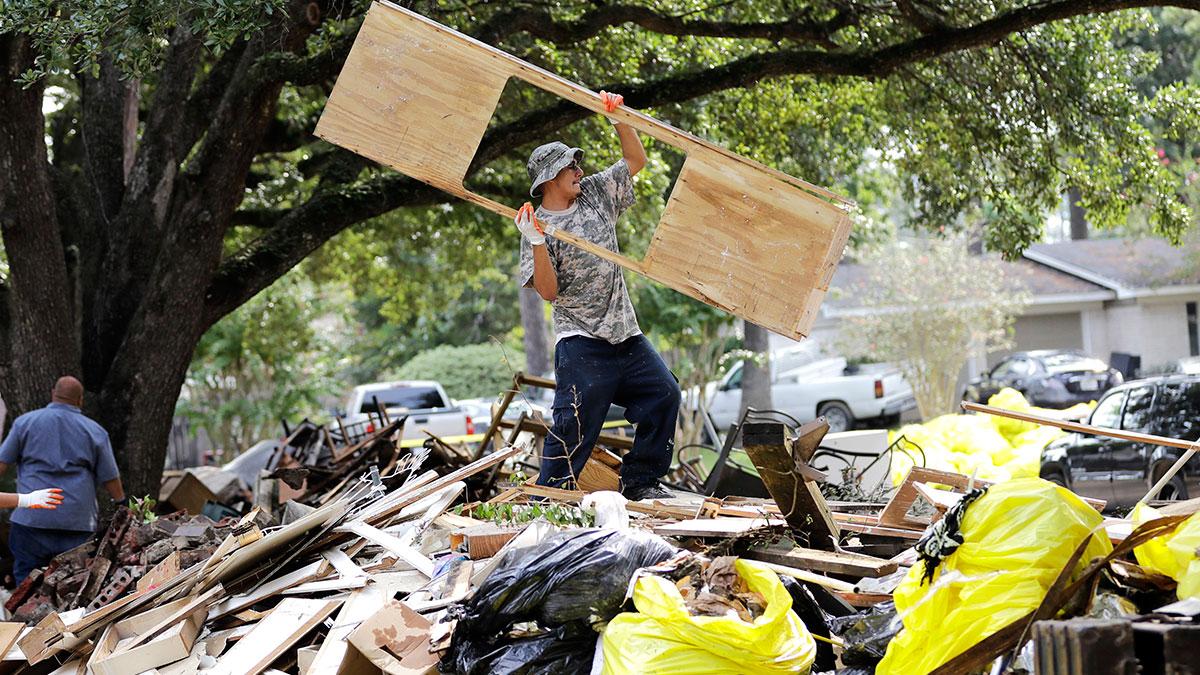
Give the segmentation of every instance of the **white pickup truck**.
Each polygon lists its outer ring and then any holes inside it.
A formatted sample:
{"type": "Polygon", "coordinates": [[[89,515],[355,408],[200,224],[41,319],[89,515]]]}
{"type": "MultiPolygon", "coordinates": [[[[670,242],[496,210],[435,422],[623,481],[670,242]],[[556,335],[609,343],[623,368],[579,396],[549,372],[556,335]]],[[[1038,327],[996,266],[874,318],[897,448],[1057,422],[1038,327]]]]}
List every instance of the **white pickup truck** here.
{"type": "Polygon", "coordinates": [[[376,403],[385,410],[390,419],[408,415],[403,435],[403,439],[423,439],[428,437],[422,432],[426,430],[440,437],[449,437],[474,434],[474,421],[462,408],[453,404],[443,388],[438,382],[409,380],[365,384],[354,387],[348,395],[344,408],[341,412],[343,424],[347,426],[370,421],[377,409],[376,403]]]}
{"type": "MultiPolygon", "coordinates": [[[[832,433],[853,429],[858,421],[878,419],[885,426],[893,422],[904,412],[915,408],[915,400],[910,386],[896,370],[880,365],[861,366],[848,372],[846,359],[839,357],[824,356],[812,343],[803,343],[797,346],[779,350],[771,354],[772,388],[772,408],[784,412],[803,423],[824,416],[832,433]]],[[[744,363],[738,361],[719,382],[709,382],[706,388],[707,407],[718,428],[727,429],[736,421],[741,399],[741,386],[744,363]]]]}

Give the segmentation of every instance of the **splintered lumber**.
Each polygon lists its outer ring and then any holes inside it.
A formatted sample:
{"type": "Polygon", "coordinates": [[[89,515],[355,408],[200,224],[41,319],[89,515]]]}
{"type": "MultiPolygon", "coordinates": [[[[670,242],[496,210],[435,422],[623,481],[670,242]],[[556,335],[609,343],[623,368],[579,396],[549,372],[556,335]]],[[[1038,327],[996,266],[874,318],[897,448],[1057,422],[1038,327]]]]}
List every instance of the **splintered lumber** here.
{"type": "Polygon", "coordinates": [[[523,446],[514,446],[494,452],[424,486],[404,493],[399,499],[382,510],[371,510],[359,516],[372,525],[386,522],[407,506],[438,492],[453,484],[485,470],[529,449],[523,446]]]}
{"type": "Polygon", "coordinates": [[[754,531],[774,527],[783,527],[788,525],[784,519],[739,518],[693,519],[653,526],[653,532],[661,536],[688,537],[716,537],[723,538],[736,537],[754,531]]]}
{"type": "Polygon", "coordinates": [[[342,604],[342,600],[286,598],[220,659],[213,671],[215,675],[255,675],[261,672],[342,604]]]}
{"type": "Polygon", "coordinates": [[[768,490],[789,525],[796,530],[808,533],[810,547],[832,550],[841,532],[826,504],[823,496],[815,483],[805,479],[797,467],[799,461],[794,455],[782,423],[768,422],[764,423],[747,423],[743,429],[743,445],[768,490]]]}
{"type": "Polygon", "coordinates": [[[643,261],[636,261],[560,230],[554,237],[785,336],[798,339],[809,333],[850,233],[852,203],[837,194],[758,163],[624,106],[607,114],[597,93],[396,5],[377,1],[369,10],[315,131],[317,136],[512,220],[516,210],[468,190],[463,184],[504,88],[512,77],[621,122],[687,155],[643,261]]]}
{"type": "MultiPolygon", "coordinates": [[[[917,482],[942,484],[965,491],[971,480],[968,476],[953,472],[914,466],[909,471],[902,483],[879,515],[878,523],[882,526],[904,528],[923,528],[929,524],[929,519],[910,518],[907,514],[920,494],[916,486],[917,482]]],[[[976,481],[976,485],[983,486],[991,484],[984,481],[976,481]]]]}
{"type": "Polygon", "coordinates": [[[411,545],[411,537],[406,540],[382,531],[362,521],[353,521],[342,526],[345,530],[353,533],[385,549],[428,577],[432,577],[434,570],[433,561],[423,555],[411,545]]]}
{"type": "Polygon", "coordinates": [[[792,568],[850,576],[878,578],[895,572],[898,568],[897,562],[854,553],[818,550],[800,547],[784,550],[756,546],[751,548],[744,557],[755,560],[777,564],[792,568]]]}

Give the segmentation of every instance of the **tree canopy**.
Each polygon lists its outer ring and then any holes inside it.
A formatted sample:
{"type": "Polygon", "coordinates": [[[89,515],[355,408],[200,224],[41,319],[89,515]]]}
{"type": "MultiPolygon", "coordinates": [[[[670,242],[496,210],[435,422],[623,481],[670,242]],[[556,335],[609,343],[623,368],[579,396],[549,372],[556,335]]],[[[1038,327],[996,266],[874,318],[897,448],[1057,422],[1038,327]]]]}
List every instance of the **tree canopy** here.
{"type": "MultiPolygon", "coordinates": [[[[363,301],[393,314],[509,284],[502,261],[515,249],[515,229],[496,218],[314,138],[311,133],[368,3],[356,0],[147,0],[5,0],[0,7],[0,171],[10,178],[0,189],[0,224],[5,256],[0,323],[0,374],[17,411],[40,405],[47,383],[64,371],[81,374],[89,392],[89,411],[110,429],[136,490],[156,482],[171,412],[193,352],[205,331],[312,255],[312,272],[370,283],[376,298],[363,301]],[[498,270],[485,284],[459,273],[464,269],[498,270]],[[373,264],[397,273],[383,281],[373,264]]],[[[1068,186],[1078,186],[1093,224],[1117,225],[1136,209],[1152,230],[1177,242],[1195,217],[1194,197],[1178,168],[1196,157],[1196,87],[1189,82],[1154,80],[1154,50],[1130,37],[1154,31],[1149,6],[1200,10],[1200,0],[1026,0],[943,2],[920,0],[768,0],[757,2],[586,0],[492,2],[417,0],[407,7],[593,88],[621,92],[628,104],[810,181],[852,194],[864,209],[855,237],[868,238],[892,216],[933,231],[981,223],[990,248],[1012,254],[1040,237],[1042,215],[1068,186]],[[1160,139],[1168,139],[1180,162],[1162,163],[1160,139]]],[[[470,185],[479,192],[516,204],[527,198],[523,160],[532,146],[556,136],[589,150],[590,169],[617,156],[609,127],[588,112],[528,87],[510,86],[474,159],[470,185]]],[[[681,158],[654,145],[636,211],[622,221],[623,246],[640,251],[681,158]]]]}

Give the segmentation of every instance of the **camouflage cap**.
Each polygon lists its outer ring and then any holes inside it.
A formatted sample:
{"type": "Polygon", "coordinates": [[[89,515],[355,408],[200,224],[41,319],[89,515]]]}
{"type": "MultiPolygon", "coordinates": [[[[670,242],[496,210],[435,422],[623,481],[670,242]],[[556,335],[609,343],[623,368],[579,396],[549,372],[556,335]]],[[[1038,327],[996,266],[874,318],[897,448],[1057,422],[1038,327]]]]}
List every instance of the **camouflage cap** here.
{"type": "Polygon", "coordinates": [[[532,152],[527,164],[527,170],[531,182],[530,195],[535,198],[539,194],[538,189],[541,184],[556,177],[560,171],[568,166],[574,161],[581,161],[584,152],[578,148],[572,148],[561,142],[555,141],[538,147],[532,152]]]}

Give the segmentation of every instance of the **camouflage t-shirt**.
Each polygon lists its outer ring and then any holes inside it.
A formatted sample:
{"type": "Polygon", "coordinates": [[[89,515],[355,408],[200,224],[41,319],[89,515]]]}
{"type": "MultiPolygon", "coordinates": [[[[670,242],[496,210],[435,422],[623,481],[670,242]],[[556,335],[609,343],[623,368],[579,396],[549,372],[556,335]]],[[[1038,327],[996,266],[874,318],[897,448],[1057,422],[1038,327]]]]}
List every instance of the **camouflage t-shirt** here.
{"type": "MultiPolygon", "coordinates": [[[[552,304],[554,329],[559,337],[567,333],[584,334],[616,344],[641,333],[620,266],[555,239],[552,235],[545,240],[550,261],[557,275],[558,295],[552,304]]],[[[634,203],[632,180],[627,163],[622,159],[604,171],[583,178],[580,183],[581,193],[567,210],[556,212],[538,208],[535,216],[561,230],[578,236],[615,252],[619,252],[615,227],[618,215],[634,203]]],[[[520,262],[520,282],[522,286],[532,286],[533,268],[532,248],[527,239],[522,238],[520,262]]]]}

